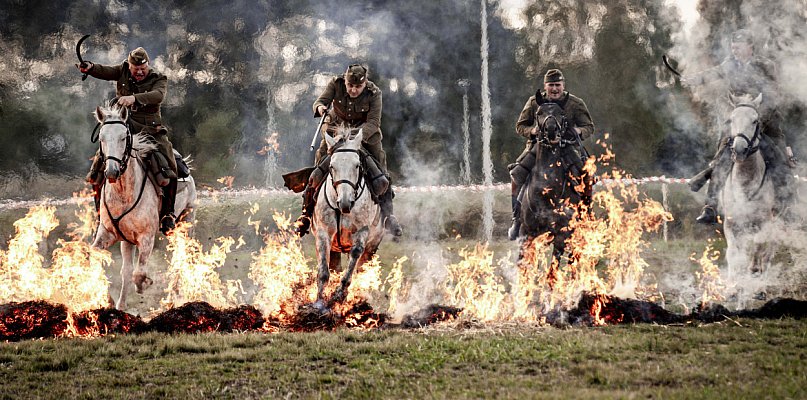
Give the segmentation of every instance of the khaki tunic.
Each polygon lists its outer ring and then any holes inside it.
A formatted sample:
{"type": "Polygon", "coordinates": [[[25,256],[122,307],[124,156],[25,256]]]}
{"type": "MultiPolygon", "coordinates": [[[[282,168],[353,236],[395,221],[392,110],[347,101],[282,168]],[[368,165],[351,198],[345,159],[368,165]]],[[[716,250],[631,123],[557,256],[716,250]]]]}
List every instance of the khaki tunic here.
{"type": "MultiPolygon", "coordinates": [[[[330,81],[321,94],[313,104],[313,110],[315,117],[321,117],[317,110],[320,105],[327,107],[333,102],[332,107],[325,119],[323,126],[323,132],[333,136],[340,125],[351,128],[361,128],[363,132],[363,147],[375,157],[384,173],[387,173],[386,156],[381,143],[383,136],[380,128],[382,111],[382,92],[373,82],[368,80],[364,90],[357,98],[352,98],[348,95],[344,77],[338,75],[330,81]]],[[[316,164],[327,154],[327,144],[323,139],[316,155],[316,164]]]]}
{"type": "Polygon", "coordinates": [[[124,61],[121,65],[109,66],[96,64],[88,71],[89,75],[102,80],[116,81],[116,96],[120,97],[133,95],[136,101],[130,108],[129,121],[136,132],[145,130],[157,141],[158,149],[165,157],[173,171],[177,171],[172,145],[167,136],[167,131],[162,126],[161,112],[160,108],[167,90],[167,77],[151,69],[146,77],[138,83],[130,73],[128,61],[124,61]]]}
{"type": "MultiPolygon", "coordinates": [[[[594,124],[586,105],[583,100],[565,91],[563,96],[560,100],[555,102],[559,104],[563,110],[566,117],[572,125],[580,129],[581,139],[584,140],[594,134],[594,124]]],[[[540,96],[544,102],[548,101],[544,92],[541,92],[528,99],[519,116],[516,126],[516,133],[521,136],[530,139],[532,130],[536,123],[535,116],[539,106],[536,100],[536,96],[540,96]]],[[[529,148],[531,143],[528,143],[529,148]]]]}

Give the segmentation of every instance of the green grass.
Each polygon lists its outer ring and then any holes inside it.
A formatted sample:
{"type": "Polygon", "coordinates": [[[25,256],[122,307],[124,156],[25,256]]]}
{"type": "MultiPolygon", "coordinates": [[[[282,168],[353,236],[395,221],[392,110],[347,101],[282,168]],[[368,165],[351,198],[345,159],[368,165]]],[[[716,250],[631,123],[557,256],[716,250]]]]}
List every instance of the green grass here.
{"type": "Polygon", "coordinates": [[[86,339],[66,339],[0,344],[0,398],[474,398],[802,398],[807,382],[805,356],[807,321],[786,319],[772,321],[742,320],[706,325],[672,326],[641,325],[567,329],[503,326],[478,326],[467,330],[460,324],[413,331],[337,332],[262,334],[210,334],[169,336],[154,334],[86,339]]]}

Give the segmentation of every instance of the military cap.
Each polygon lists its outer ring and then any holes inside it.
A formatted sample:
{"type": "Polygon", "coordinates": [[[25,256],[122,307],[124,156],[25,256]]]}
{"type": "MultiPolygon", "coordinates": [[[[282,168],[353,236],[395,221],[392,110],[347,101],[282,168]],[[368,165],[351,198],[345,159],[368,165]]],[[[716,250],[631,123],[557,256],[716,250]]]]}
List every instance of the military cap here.
{"type": "Polygon", "coordinates": [[[731,39],[732,43],[744,42],[749,44],[753,44],[753,39],[750,31],[746,29],[739,29],[732,34],[731,39]]]}
{"type": "Polygon", "coordinates": [[[149,62],[149,57],[145,49],[141,47],[138,47],[130,52],[128,56],[128,62],[133,65],[141,65],[145,64],[149,62]]]}
{"type": "Polygon", "coordinates": [[[553,82],[557,82],[564,81],[564,77],[562,73],[559,69],[551,69],[546,72],[546,73],[544,77],[544,83],[553,82]]]}
{"type": "Polygon", "coordinates": [[[367,68],[359,64],[351,64],[347,69],[345,73],[345,79],[350,83],[356,85],[360,85],[366,81],[366,76],[368,72],[367,68]]]}

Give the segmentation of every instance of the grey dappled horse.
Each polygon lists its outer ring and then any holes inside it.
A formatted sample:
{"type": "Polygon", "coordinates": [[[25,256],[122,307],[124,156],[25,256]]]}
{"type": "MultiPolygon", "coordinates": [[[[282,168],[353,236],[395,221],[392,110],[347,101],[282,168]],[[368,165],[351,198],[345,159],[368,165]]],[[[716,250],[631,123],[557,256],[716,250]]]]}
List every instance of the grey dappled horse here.
{"type": "Polygon", "coordinates": [[[727,245],[726,258],[730,274],[741,271],[737,268],[747,268],[752,273],[761,273],[769,266],[774,252],[774,247],[771,241],[772,225],[775,214],[775,198],[773,184],[767,165],[759,148],[762,137],[762,124],[760,120],[758,109],[762,101],[762,94],[751,100],[751,96],[731,97],[734,108],[730,115],[730,146],[733,166],[724,186],[721,196],[723,211],[725,217],[724,228],[727,245]]]}
{"type": "Polygon", "coordinates": [[[547,102],[540,105],[536,117],[538,132],[537,142],[532,149],[535,159],[528,183],[522,190],[520,216],[522,220],[519,236],[522,240],[518,259],[523,257],[525,248],[535,237],[548,232],[552,235],[553,253],[553,261],[546,275],[551,286],[556,278],[556,269],[559,265],[561,256],[565,253],[566,243],[572,232],[568,225],[575,216],[582,197],[574,187],[582,185],[569,173],[569,163],[564,156],[563,147],[572,143],[563,136],[569,126],[558,103],[547,102]]]}
{"type": "MultiPolygon", "coordinates": [[[[99,214],[100,222],[92,247],[106,249],[117,242],[121,242],[122,267],[121,272],[121,292],[115,307],[121,310],[126,309],[126,297],[128,286],[133,281],[139,294],[153,283],[146,273],[144,268],[153,249],[154,242],[159,226],[160,197],[154,185],[150,183],[146,174],[145,157],[151,151],[156,151],[156,145],[147,135],[131,132],[126,122],[128,115],[127,108],[97,107],[94,115],[100,124],[99,137],[102,153],[105,157],[105,180],[101,193],[99,214]],[[133,265],[134,247],[138,250],[138,262],[133,265]]],[[[194,181],[191,177],[188,181],[178,183],[175,215],[192,216],[196,193],[194,181]]]]}
{"type": "Polygon", "coordinates": [[[328,135],[323,135],[331,156],[329,174],[318,195],[313,217],[312,230],[315,237],[318,263],[318,283],[317,300],[314,307],[320,311],[325,311],[331,306],[345,299],[354,271],[373,256],[382,240],[384,232],[380,207],[372,200],[370,191],[364,178],[361,147],[363,135],[361,130],[351,139],[349,130],[340,130],[335,138],[328,135]],[[339,286],[328,302],[324,297],[324,290],[330,276],[330,270],[340,270],[341,253],[349,253],[349,262],[339,286]]]}

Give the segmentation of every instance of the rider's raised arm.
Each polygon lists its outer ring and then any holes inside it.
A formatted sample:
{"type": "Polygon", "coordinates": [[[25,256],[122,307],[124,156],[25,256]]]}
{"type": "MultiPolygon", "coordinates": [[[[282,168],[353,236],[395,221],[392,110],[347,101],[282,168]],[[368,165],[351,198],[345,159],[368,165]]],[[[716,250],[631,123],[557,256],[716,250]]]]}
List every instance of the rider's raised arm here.
{"type": "Polygon", "coordinates": [[[158,105],[162,103],[167,91],[167,77],[160,74],[155,80],[155,81],[150,91],[134,94],[137,103],[144,105],[158,105]]]}
{"type": "Polygon", "coordinates": [[[381,90],[374,88],[371,92],[369,108],[365,122],[361,126],[363,133],[363,137],[366,139],[379,132],[381,123],[382,107],[382,95],[381,90]]]}
{"type": "Polygon", "coordinates": [[[320,106],[324,107],[327,109],[335,97],[337,82],[338,78],[334,78],[328,83],[323,91],[313,104],[313,109],[314,117],[320,117],[322,116],[319,111],[320,106]]]}
{"type": "Polygon", "coordinates": [[[684,75],[681,79],[682,83],[692,86],[697,86],[710,83],[719,80],[724,79],[726,75],[726,69],[731,67],[729,66],[730,60],[725,60],[723,63],[708,69],[689,75],[684,75]]]}
{"type": "Polygon", "coordinates": [[[519,116],[519,118],[516,124],[516,133],[521,136],[529,138],[533,131],[533,126],[535,125],[534,116],[537,105],[535,100],[535,96],[531,96],[527,101],[519,116]]]}
{"type": "Polygon", "coordinates": [[[571,106],[575,108],[571,115],[574,115],[573,121],[574,125],[578,130],[582,141],[594,134],[594,124],[588,109],[586,105],[582,99],[575,97],[571,106]]]}
{"type": "Polygon", "coordinates": [[[87,74],[95,78],[109,81],[114,80],[118,80],[121,76],[123,72],[124,64],[109,66],[94,63],[91,68],[87,72],[87,74]]]}

